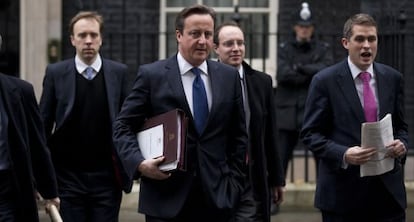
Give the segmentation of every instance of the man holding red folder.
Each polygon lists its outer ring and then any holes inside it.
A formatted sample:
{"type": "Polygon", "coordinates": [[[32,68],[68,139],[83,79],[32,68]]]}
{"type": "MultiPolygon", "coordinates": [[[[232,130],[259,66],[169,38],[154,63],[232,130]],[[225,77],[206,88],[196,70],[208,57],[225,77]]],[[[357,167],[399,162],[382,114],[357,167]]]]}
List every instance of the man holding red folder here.
{"type": "Polygon", "coordinates": [[[210,222],[229,221],[240,198],[245,185],[243,169],[246,151],[247,137],[241,87],[237,70],[232,67],[207,59],[212,48],[213,42],[215,12],[210,8],[203,5],[195,5],[183,9],[176,17],[176,39],[178,43],[178,53],[170,58],[150,64],[140,66],[132,93],[128,96],[114,125],[114,142],[124,168],[131,180],[140,177],[139,212],[145,214],[147,222],[183,222],[187,221],[210,222]],[[189,118],[186,142],[186,171],[175,171],[171,173],[165,173],[159,170],[158,166],[165,158],[144,159],[136,135],[143,125],[146,119],[178,108],[182,109],[189,118]]]}

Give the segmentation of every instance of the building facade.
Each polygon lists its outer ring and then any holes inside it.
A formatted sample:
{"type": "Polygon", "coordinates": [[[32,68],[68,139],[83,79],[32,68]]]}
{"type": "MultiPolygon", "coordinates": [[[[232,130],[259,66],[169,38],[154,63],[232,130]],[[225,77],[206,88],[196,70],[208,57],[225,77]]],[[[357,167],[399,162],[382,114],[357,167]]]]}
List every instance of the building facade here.
{"type": "MultiPolygon", "coordinates": [[[[253,67],[268,73],[274,77],[277,65],[276,60],[278,42],[286,40],[293,34],[291,27],[302,2],[301,0],[150,0],[43,0],[30,1],[24,0],[2,0],[0,4],[0,34],[2,35],[3,45],[0,51],[0,71],[8,74],[17,76],[30,82],[34,85],[37,96],[41,94],[44,71],[47,64],[74,56],[75,52],[70,42],[68,24],[71,17],[81,10],[96,10],[104,16],[105,22],[103,44],[101,51],[102,56],[125,63],[129,66],[132,82],[140,65],[171,56],[176,52],[175,30],[174,29],[175,15],[185,6],[197,3],[209,5],[217,11],[217,23],[228,20],[236,20],[246,32],[246,59],[253,67]]],[[[414,135],[412,130],[414,123],[414,89],[408,86],[414,85],[414,63],[410,62],[414,55],[414,17],[414,1],[360,0],[342,0],[336,1],[308,0],[316,25],[316,36],[332,44],[335,61],[345,58],[346,53],[340,42],[343,24],[350,15],[360,12],[367,12],[374,16],[379,24],[380,46],[377,60],[388,64],[403,72],[406,84],[406,112],[410,135],[414,135]]],[[[211,58],[215,57],[213,52],[211,58]]]]}

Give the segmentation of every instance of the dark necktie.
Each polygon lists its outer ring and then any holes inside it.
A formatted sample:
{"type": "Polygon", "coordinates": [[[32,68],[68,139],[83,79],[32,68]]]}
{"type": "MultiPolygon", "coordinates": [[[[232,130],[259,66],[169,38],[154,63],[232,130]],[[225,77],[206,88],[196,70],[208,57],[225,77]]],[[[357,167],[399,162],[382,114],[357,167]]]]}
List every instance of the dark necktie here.
{"type": "Polygon", "coordinates": [[[366,122],[373,122],[377,121],[377,104],[376,104],[374,95],[369,83],[371,77],[370,73],[366,72],[362,72],[359,74],[359,78],[363,81],[363,96],[364,110],[366,122]]]}
{"type": "Polygon", "coordinates": [[[193,72],[196,77],[194,80],[193,85],[193,110],[195,125],[197,132],[198,132],[200,136],[205,126],[206,121],[208,116],[208,111],[209,113],[208,106],[207,97],[205,88],[204,83],[201,77],[201,70],[195,67],[190,70],[193,72]]]}
{"type": "MultiPolygon", "coordinates": [[[[239,80],[241,80],[241,84],[243,101],[245,116],[246,127],[248,135],[248,138],[250,138],[250,115],[251,116],[249,103],[248,98],[247,86],[246,82],[246,78],[245,73],[242,78],[239,80]]],[[[248,145],[246,150],[246,154],[245,161],[247,165],[249,162],[249,149],[251,149],[250,146],[250,139],[248,141],[248,145]]]]}
{"type": "Polygon", "coordinates": [[[246,84],[246,80],[244,75],[240,80],[241,80],[241,86],[242,90],[243,102],[245,114],[246,124],[246,128],[249,129],[250,119],[250,109],[249,105],[247,89],[246,84]]]}
{"type": "Polygon", "coordinates": [[[93,76],[93,68],[89,66],[89,67],[86,68],[86,75],[88,80],[91,80],[93,76]]]}

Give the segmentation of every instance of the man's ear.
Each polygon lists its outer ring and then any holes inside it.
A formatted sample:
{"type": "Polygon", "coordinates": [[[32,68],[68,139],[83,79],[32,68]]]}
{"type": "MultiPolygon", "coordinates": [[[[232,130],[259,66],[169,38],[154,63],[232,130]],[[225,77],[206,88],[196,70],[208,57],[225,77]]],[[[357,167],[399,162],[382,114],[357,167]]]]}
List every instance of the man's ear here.
{"type": "Polygon", "coordinates": [[[345,49],[348,49],[348,44],[349,42],[347,38],[342,38],[341,40],[342,44],[345,49]]]}
{"type": "Polygon", "coordinates": [[[217,44],[213,43],[213,49],[216,50],[217,50],[218,46],[217,44]]]}
{"type": "Polygon", "coordinates": [[[217,44],[213,43],[213,49],[216,55],[219,57],[218,46],[217,44]]]}
{"type": "Polygon", "coordinates": [[[175,35],[176,33],[176,41],[179,42],[180,42],[181,36],[182,38],[182,33],[178,30],[177,29],[175,35]]]}

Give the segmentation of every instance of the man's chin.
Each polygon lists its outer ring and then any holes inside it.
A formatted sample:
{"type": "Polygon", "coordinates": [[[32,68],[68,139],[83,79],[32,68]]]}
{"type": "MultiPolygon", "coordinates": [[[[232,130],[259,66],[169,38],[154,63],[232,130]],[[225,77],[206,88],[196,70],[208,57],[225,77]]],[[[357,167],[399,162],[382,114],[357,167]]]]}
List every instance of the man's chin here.
{"type": "Polygon", "coordinates": [[[202,61],[207,60],[208,56],[208,54],[204,53],[199,53],[201,54],[197,54],[195,58],[198,60],[204,62],[202,61]]]}
{"type": "Polygon", "coordinates": [[[91,60],[96,57],[96,54],[88,53],[85,54],[84,52],[83,57],[83,58],[87,60],[91,60]]]}
{"type": "Polygon", "coordinates": [[[362,64],[366,65],[370,66],[369,65],[373,63],[373,59],[371,58],[367,58],[362,60],[362,64]]]}

